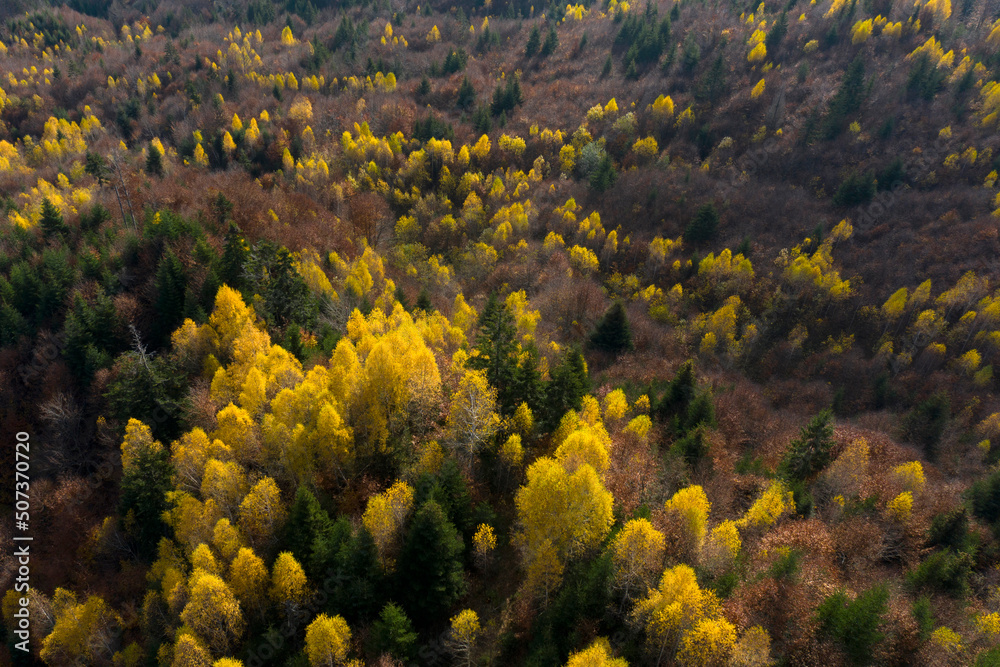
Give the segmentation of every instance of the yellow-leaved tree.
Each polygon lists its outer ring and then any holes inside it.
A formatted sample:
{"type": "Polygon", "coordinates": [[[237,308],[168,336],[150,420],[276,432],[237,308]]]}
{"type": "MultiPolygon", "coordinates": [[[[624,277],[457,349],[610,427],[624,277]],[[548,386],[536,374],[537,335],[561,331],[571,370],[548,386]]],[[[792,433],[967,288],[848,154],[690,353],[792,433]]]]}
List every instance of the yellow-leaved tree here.
{"type": "Polygon", "coordinates": [[[312,667],[333,667],[344,664],[350,647],[351,631],[345,619],[339,615],[331,617],[326,614],[321,614],[307,626],[305,639],[306,647],[306,654],[312,667]]]}
{"type": "Polygon", "coordinates": [[[527,482],[516,494],[516,504],[520,529],[517,537],[529,575],[526,586],[537,589],[538,581],[532,581],[532,574],[560,572],[562,564],[568,559],[595,548],[606,537],[613,521],[613,496],[603,485],[598,474],[591,465],[582,462],[570,473],[560,462],[544,456],[528,467],[527,482]]]}
{"type": "Polygon", "coordinates": [[[229,568],[229,586],[245,610],[259,615],[263,613],[266,603],[269,578],[267,569],[262,559],[257,556],[252,549],[245,547],[239,549],[229,568]]]}
{"type": "Polygon", "coordinates": [[[71,664],[96,664],[108,661],[113,652],[117,628],[122,620],[100,597],[92,596],[82,603],[78,603],[75,593],[57,587],[52,597],[51,606],[54,622],[51,632],[43,638],[40,656],[48,665],[71,664]]]}
{"type": "Polygon", "coordinates": [[[641,518],[628,521],[616,536],[612,545],[614,572],[614,586],[621,596],[625,605],[630,605],[635,597],[646,592],[657,573],[661,572],[665,550],[665,538],[662,532],[655,529],[648,519],[641,518]]]}
{"type": "Polygon", "coordinates": [[[283,523],[287,514],[281,501],[280,490],[274,480],[266,476],[255,484],[240,505],[239,510],[240,527],[249,540],[256,546],[268,545],[274,538],[275,532],[283,523]]]}
{"type": "Polygon", "coordinates": [[[494,434],[500,422],[497,412],[497,390],[490,386],[484,371],[471,370],[464,373],[453,396],[448,421],[448,426],[452,436],[452,441],[456,450],[469,457],[473,457],[494,434]]]}
{"type": "Polygon", "coordinates": [[[387,570],[392,568],[395,553],[398,549],[403,527],[413,508],[414,489],[405,482],[397,481],[394,485],[385,491],[370,498],[366,509],[362,517],[362,523],[371,535],[377,547],[382,564],[387,570]]]}
{"type": "Polygon", "coordinates": [[[189,596],[188,601],[180,615],[181,620],[187,625],[216,652],[225,653],[242,635],[245,625],[241,608],[239,602],[226,584],[219,576],[195,569],[189,580],[189,596]]]}
{"type": "Polygon", "coordinates": [[[455,658],[457,663],[466,667],[471,667],[474,647],[481,630],[479,615],[471,609],[465,609],[451,619],[451,624],[446,643],[455,658]]]}
{"type": "Polygon", "coordinates": [[[141,454],[145,452],[154,452],[162,450],[162,443],[154,440],[150,428],[142,422],[130,417],[126,427],[126,434],[121,446],[122,467],[124,474],[133,471],[141,454]]]}
{"type": "Polygon", "coordinates": [[[170,667],[209,667],[211,664],[211,656],[209,652],[198,639],[197,637],[188,632],[179,634],[173,648],[173,660],[170,667]]]}
{"type": "MultiPolygon", "coordinates": [[[[699,588],[694,570],[688,565],[680,564],[663,572],[659,588],[649,590],[648,596],[637,605],[632,616],[646,628],[648,647],[659,663],[666,659],[676,658],[684,660],[684,664],[699,664],[688,662],[699,650],[704,650],[704,656],[716,646],[712,639],[719,634],[714,626],[703,626],[692,636],[687,644],[683,643],[689,633],[697,629],[702,621],[725,621],[721,614],[721,604],[713,592],[699,588]],[[707,644],[710,649],[702,649],[707,644]]],[[[718,664],[710,660],[700,664],[718,664]]],[[[735,631],[731,639],[735,643],[735,631]]]]}
{"type": "Polygon", "coordinates": [[[708,515],[711,506],[702,487],[697,485],[692,485],[676,492],[665,504],[665,509],[669,512],[676,512],[682,519],[686,534],[694,543],[696,547],[700,547],[704,539],[706,532],[708,515]]]}
{"type": "Polygon", "coordinates": [[[628,662],[623,658],[614,658],[610,644],[606,638],[598,637],[586,649],[570,654],[566,667],[628,667],[628,662]]]}
{"type": "Polygon", "coordinates": [[[301,566],[291,552],[281,552],[277,558],[272,569],[271,586],[270,592],[272,600],[281,606],[288,618],[292,618],[295,611],[305,603],[309,595],[308,582],[305,574],[301,566]]]}

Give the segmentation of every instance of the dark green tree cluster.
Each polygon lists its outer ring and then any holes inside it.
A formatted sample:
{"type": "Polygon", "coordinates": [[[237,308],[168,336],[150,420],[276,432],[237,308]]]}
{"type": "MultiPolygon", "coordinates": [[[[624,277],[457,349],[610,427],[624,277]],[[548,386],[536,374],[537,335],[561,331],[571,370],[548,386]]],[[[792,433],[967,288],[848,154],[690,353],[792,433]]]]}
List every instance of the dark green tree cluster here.
{"type": "Polygon", "coordinates": [[[814,476],[829,464],[831,457],[831,450],[834,444],[833,435],[832,412],[828,409],[823,409],[801,429],[799,437],[793,440],[779,467],[780,474],[789,480],[803,482],[814,476]]]}
{"type": "Polygon", "coordinates": [[[658,10],[656,4],[651,2],[646,5],[645,13],[631,12],[627,13],[615,37],[614,49],[624,52],[623,65],[627,70],[630,66],[641,68],[657,62],[670,42],[671,22],[669,18],[658,19],[658,10]]]}
{"type": "Polygon", "coordinates": [[[705,430],[716,425],[714,402],[710,389],[698,390],[693,362],[689,360],[683,363],[658,399],[658,392],[651,386],[647,392],[651,402],[651,413],[654,418],[667,426],[667,433],[674,436],[675,440],[670,448],[672,454],[682,457],[688,464],[697,465],[708,451],[708,444],[705,438],[705,430]]]}
{"type": "Polygon", "coordinates": [[[719,216],[713,203],[707,203],[700,207],[695,216],[685,229],[683,236],[684,241],[691,243],[705,242],[714,238],[716,233],[719,221],[719,216]]]}
{"type": "Polygon", "coordinates": [[[506,83],[502,84],[498,83],[494,91],[492,99],[491,110],[492,114],[496,116],[501,114],[510,112],[523,103],[523,94],[521,88],[519,76],[515,74],[507,78],[506,83]]]}
{"type": "Polygon", "coordinates": [[[851,115],[858,111],[863,103],[868,91],[868,87],[865,78],[865,65],[863,56],[859,54],[851,63],[844,74],[839,89],[829,103],[822,125],[822,134],[825,139],[834,139],[841,133],[846,126],[851,115]]]}
{"type": "Polygon", "coordinates": [[[880,585],[863,592],[851,602],[844,591],[838,591],[824,600],[817,609],[816,615],[822,633],[827,635],[840,644],[851,664],[856,665],[871,664],[875,647],[885,636],[879,629],[888,610],[889,593],[885,586],[880,585]]]}
{"type": "Polygon", "coordinates": [[[630,325],[624,306],[620,301],[616,301],[605,313],[597,324],[590,338],[590,344],[596,349],[612,353],[618,353],[634,349],[630,325]]]}

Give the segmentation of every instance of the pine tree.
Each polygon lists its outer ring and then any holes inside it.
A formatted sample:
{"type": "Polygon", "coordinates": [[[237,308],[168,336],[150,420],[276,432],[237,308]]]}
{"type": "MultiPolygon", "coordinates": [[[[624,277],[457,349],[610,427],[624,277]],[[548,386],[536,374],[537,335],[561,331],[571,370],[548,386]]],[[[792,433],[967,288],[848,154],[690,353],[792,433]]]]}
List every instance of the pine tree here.
{"type": "Polygon", "coordinates": [[[715,104],[725,93],[728,87],[726,66],[721,52],[713,62],[712,66],[704,76],[698,87],[697,93],[700,98],[708,100],[711,104],[715,104]]]}
{"type": "Polygon", "coordinates": [[[86,154],[86,164],[85,169],[86,173],[92,176],[97,180],[99,184],[109,180],[110,170],[107,164],[107,160],[99,154],[88,151],[86,154]]]}
{"type": "Polygon", "coordinates": [[[231,221],[225,240],[225,245],[218,269],[218,276],[222,283],[227,285],[241,292],[246,286],[245,269],[250,254],[248,245],[239,228],[235,223],[231,221]]]}
{"type": "Polygon", "coordinates": [[[612,56],[609,54],[602,68],[601,78],[605,78],[611,74],[613,66],[612,56]]]}
{"type": "Polygon", "coordinates": [[[65,234],[68,230],[63,217],[59,209],[52,204],[47,196],[42,202],[41,220],[40,221],[44,236],[47,238],[52,236],[65,234]]]}
{"type": "Polygon", "coordinates": [[[772,27],[765,38],[765,46],[768,54],[773,54],[784,38],[787,33],[788,27],[787,11],[782,11],[778,19],[772,27]]]}
{"type": "Polygon", "coordinates": [[[512,384],[517,365],[516,327],[512,316],[503,302],[493,292],[479,317],[475,348],[478,354],[471,357],[466,364],[469,369],[485,371],[487,380],[491,386],[497,390],[499,407],[503,415],[509,415],[516,409],[518,397],[512,393],[512,384]]]}
{"type": "Polygon", "coordinates": [[[405,608],[421,625],[430,624],[441,618],[465,590],[462,569],[463,542],[459,532],[449,521],[438,503],[432,500],[425,503],[415,515],[398,561],[395,588],[405,608]]]}
{"type": "Polygon", "coordinates": [[[385,599],[386,578],[378,556],[378,549],[369,531],[363,527],[341,549],[337,557],[337,571],[343,574],[332,594],[328,608],[337,613],[342,613],[349,622],[356,623],[370,621],[379,610],[385,599]]]}
{"type": "Polygon", "coordinates": [[[839,135],[846,123],[847,117],[859,109],[864,100],[865,92],[865,64],[864,55],[859,53],[846,70],[839,89],[830,102],[828,108],[826,116],[823,121],[823,134],[825,138],[832,139],[839,135]]]}
{"type": "Polygon", "coordinates": [[[586,363],[580,350],[574,347],[568,351],[560,362],[550,373],[550,379],[545,391],[545,421],[550,428],[556,426],[567,411],[579,409],[584,395],[589,391],[589,380],[586,363]]]}
{"type": "Polygon", "coordinates": [[[718,214],[713,204],[709,203],[699,208],[695,217],[684,231],[683,240],[690,243],[702,242],[711,240],[715,236],[719,220],[718,214]]]}
{"type": "Polygon", "coordinates": [[[162,518],[165,511],[169,509],[165,494],[173,489],[172,479],[174,471],[169,461],[169,452],[163,448],[146,447],[140,449],[134,461],[123,475],[120,486],[119,515],[123,520],[126,531],[133,539],[140,557],[149,557],[154,553],[160,538],[166,535],[167,527],[162,518]]]}
{"type": "Polygon", "coordinates": [[[696,466],[704,457],[708,450],[708,444],[705,439],[704,430],[701,426],[688,432],[684,435],[672,445],[671,451],[680,456],[691,466],[696,466]]]}
{"type": "Polygon", "coordinates": [[[183,322],[187,284],[187,276],[182,264],[172,250],[168,249],[162,258],[157,269],[156,282],[157,297],[156,304],[158,337],[161,343],[168,341],[171,334],[183,322]]]}
{"type": "Polygon", "coordinates": [[[591,175],[589,180],[591,188],[599,193],[603,193],[612,186],[617,180],[618,175],[611,156],[604,152],[600,161],[591,175]]]}
{"type": "Polygon", "coordinates": [[[546,57],[552,55],[558,47],[558,37],[554,26],[551,26],[540,52],[542,56],[546,57]]]}
{"type": "Polygon", "coordinates": [[[525,346],[523,357],[515,370],[512,382],[511,394],[518,400],[526,403],[533,414],[539,414],[543,408],[545,391],[541,372],[539,368],[539,358],[538,349],[532,344],[525,346]]]}
{"type": "Polygon", "coordinates": [[[457,104],[459,108],[468,110],[474,106],[476,99],[475,89],[467,75],[458,89],[457,104]]]}
{"type": "Polygon", "coordinates": [[[660,400],[656,402],[653,412],[657,419],[661,421],[667,421],[672,417],[686,412],[691,401],[695,395],[696,381],[692,361],[688,360],[679,369],[677,373],[668,386],[660,400]]]}
{"type": "Polygon", "coordinates": [[[799,438],[793,440],[779,468],[779,472],[785,477],[794,481],[804,481],[820,471],[830,462],[830,451],[834,443],[833,438],[832,412],[828,409],[824,409],[813,418],[800,432],[799,438]]]}
{"type": "Polygon", "coordinates": [[[613,353],[618,353],[633,349],[633,342],[627,314],[624,307],[620,301],[616,301],[605,313],[597,325],[590,338],[591,345],[598,349],[613,353]]]}
{"type": "Polygon", "coordinates": [[[379,655],[387,653],[401,661],[408,663],[414,659],[417,646],[418,635],[413,631],[412,623],[404,610],[394,602],[389,602],[383,608],[377,621],[373,624],[371,640],[373,653],[379,655]]]}
{"type": "Polygon", "coordinates": [[[147,149],[147,156],[145,168],[146,172],[151,175],[159,176],[163,176],[163,167],[162,156],[158,148],[151,142],[150,142],[147,149]]]}
{"type": "Polygon", "coordinates": [[[429,294],[426,288],[422,288],[418,295],[417,299],[414,306],[415,310],[421,310],[426,313],[430,313],[432,309],[432,306],[429,294]]]}
{"type": "Polygon", "coordinates": [[[635,58],[629,60],[626,69],[625,74],[625,78],[629,80],[636,80],[639,78],[639,74],[635,58]]]}
{"type": "Polygon", "coordinates": [[[530,58],[534,56],[538,53],[541,43],[540,32],[536,24],[532,29],[527,42],[525,53],[526,57],[530,58]]]}
{"type": "Polygon", "coordinates": [[[283,547],[288,549],[299,562],[307,569],[307,573],[313,574],[311,566],[312,549],[315,541],[332,529],[332,524],[326,511],[322,509],[312,492],[303,485],[299,485],[295,499],[289,511],[288,519],[284,528],[284,537],[281,542],[283,547]]]}

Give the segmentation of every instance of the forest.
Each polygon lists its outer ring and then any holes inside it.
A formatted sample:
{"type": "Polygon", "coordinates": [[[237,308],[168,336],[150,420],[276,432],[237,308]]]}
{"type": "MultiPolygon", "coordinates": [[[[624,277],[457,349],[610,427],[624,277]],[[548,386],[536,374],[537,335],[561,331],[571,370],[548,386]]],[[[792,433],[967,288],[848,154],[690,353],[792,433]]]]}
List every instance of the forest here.
{"type": "Polygon", "coordinates": [[[0,579],[4,666],[99,667],[488,667],[1000,666],[1000,395],[1000,6],[989,0],[589,0],[577,5],[514,0],[6,0],[0,4],[0,579]]]}

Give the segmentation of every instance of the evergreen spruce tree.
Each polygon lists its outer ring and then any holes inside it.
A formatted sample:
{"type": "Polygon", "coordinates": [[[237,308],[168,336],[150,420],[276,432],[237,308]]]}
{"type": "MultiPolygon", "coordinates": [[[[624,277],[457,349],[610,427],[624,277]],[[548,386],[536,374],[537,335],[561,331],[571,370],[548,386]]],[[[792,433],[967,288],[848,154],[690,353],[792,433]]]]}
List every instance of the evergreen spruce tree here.
{"type": "Polygon", "coordinates": [[[157,297],[156,302],[157,322],[156,320],[157,335],[161,344],[167,342],[173,331],[184,322],[187,282],[187,276],[182,263],[169,248],[162,258],[157,269],[156,282],[157,297]]]}
{"type": "Polygon", "coordinates": [[[717,211],[712,203],[708,203],[699,208],[695,217],[687,227],[684,232],[683,237],[684,241],[691,243],[703,242],[713,239],[716,233],[719,220],[717,211]]]}
{"type": "Polygon", "coordinates": [[[408,664],[413,661],[416,655],[418,636],[414,631],[411,621],[402,608],[393,602],[389,602],[383,608],[377,621],[373,624],[371,642],[374,655],[381,655],[387,653],[395,658],[408,664]]]}
{"type": "Polygon", "coordinates": [[[351,624],[369,621],[377,614],[383,603],[386,589],[386,575],[379,560],[377,547],[370,533],[363,526],[357,534],[343,545],[336,560],[337,564],[336,572],[342,573],[344,577],[339,577],[328,607],[330,612],[342,615],[351,624]]]}
{"type": "Polygon", "coordinates": [[[440,621],[465,590],[462,565],[463,543],[459,532],[448,520],[443,509],[432,500],[423,504],[413,517],[411,526],[398,558],[394,589],[404,607],[414,619],[418,619],[418,624],[426,626],[440,621]]]}
{"type": "Polygon", "coordinates": [[[679,368],[677,373],[668,386],[661,399],[657,401],[653,411],[658,420],[665,421],[676,415],[685,413],[694,396],[696,387],[696,380],[693,368],[693,362],[689,359],[679,368]]]}
{"type": "Polygon", "coordinates": [[[612,158],[605,152],[591,175],[589,180],[591,188],[597,192],[602,193],[612,187],[617,180],[617,173],[612,158]]]}
{"type": "Polygon", "coordinates": [[[860,109],[865,95],[865,62],[864,55],[859,53],[846,70],[839,89],[829,103],[827,114],[823,121],[823,134],[825,138],[832,139],[839,135],[843,129],[850,114],[860,109]]]}
{"type": "Polygon", "coordinates": [[[778,19],[767,34],[765,38],[765,46],[768,54],[774,54],[787,33],[788,25],[787,11],[782,11],[778,19]]]}
{"type": "Polygon", "coordinates": [[[613,66],[612,56],[609,54],[602,68],[601,77],[605,78],[611,74],[613,66]]]}
{"type": "Polygon", "coordinates": [[[468,110],[474,106],[476,99],[475,89],[467,76],[463,78],[462,83],[459,88],[457,98],[457,107],[468,110]]]}
{"type": "Polygon", "coordinates": [[[282,541],[282,548],[291,552],[299,563],[311,569],[306,574],[315,574],[311,571],[312,549],[316,539],[325,534],[332,528],[332,524],[326,511],[322,509],[312,492],[304,485],[300,485],[297,490],[295,499],[290,509],[284,529],[284,537],[282,541]]]}
{"type": "Polygon", "coordinates": [[[580,350],[576,347],[569,349],[560,362],[550,373],[550,379],[545,391],[545,403],[544,418],[546,423],[550,428],[556,426],[565,413],[571,409],[575,410],[580,408],[583,396],[589,391],[589,378],[586,363],[580,350]]]}
{"type": "Polygon", "coordinates": [[[46,197],[42,202],[42,207],[40,225],[46,238],[56,235],[62,235],[68,231],[62,215],[58,208],[51,203],[50,199],[46,197]]]}
{"type": "Polygon", "coordinates": [[[146,558],[154,554],[159,540],[167,534],[167,527],[162,518],[165,511],[169,509],[166,497],[167,492],[172,490],[173,467],[169,461],[169,451],[165,449],[141,448],[133,467],[122,476],[118,512],[124,523],[125,531],[133,540],[140,556],[146,558]]]}
{"type": "Polygon", "coordinates": [[[608,352],[617,353],[633,349],[633,344],[630,326],[625,308],[620,301],[616,301],[605,313],[596,326],[590,337],[590,343],[594,348],[608,352]]]}
{"type": "Polygon", "coordinates": [[[225,240],[225,245],[218,271],[218,276],[222,283],[241,292],[246,288],[245,267],[250,255],[249,245],[243,236],[240,229],[235,223],[231,222],[225,240]]]}
{"type": "Polygon", "coordinates": [[[532,29],[527,42],[525,52],[526,57],[530,58],[534,56],[538,53],[541,43],[540,32],[536,24],[532,29]]]}
{"type": "Polygon", "coordinates": [[[162,156],[157,148],[150,142],[147,149],[147,156],[145,169],[148,174],[156,176],[163,176],[163,169],[162,156]]]}
{"type": "Polygon", "coordinates": [[[705,74],[698,87],[697,93],[698,97],[708,100],[711,104],[715,104],[725,93],[728,87],[726,66],[721,52],[713,62],[712,66],[705,74]]]}
{"type": "Polygon", "coordinates": [[[534,415],[539,415],[543,407],[545,392],[542,376],[539,367],[539,356],[537,348],[532,344],[525,346],[523,357],[515,370],[512,382],[512,393],[516,401],[526,403],[534,415]]]}
{"type": "Polygon", "coordinates": [[[540,52],[542,56],[546,57],[552,55],[558,47],[558,37],[554,26],[551,26],[540,52]]]}
{"type": "Polygon", "coordinates": [[[799,438],[793,440],[779,468],[779,474],[793,481],[804,481],[820,471],[830,462],[830,451],[834,443],[833,438],[832,412],[825,408],[812,419],[801,429],[799,438]]]}
{"type": "Polygon", "coordinates": [[[427,288],[422,288],[418,295],[414,308],[417,310],[421,310],[426,313],[430,313],[432,306],[427,288]]]}
{"type": "Polygon", "coordinates": [[[516,327],[512,316],[494,292],[489,298],[479,318],[475,347],[479,354],[468,359],[467,366],[472,369],[485,371],[487,381],[498,391],[498,400],[502,414],[509,416],[517,406],[517,397],[511,389],[517,364],[516,327]]]}

